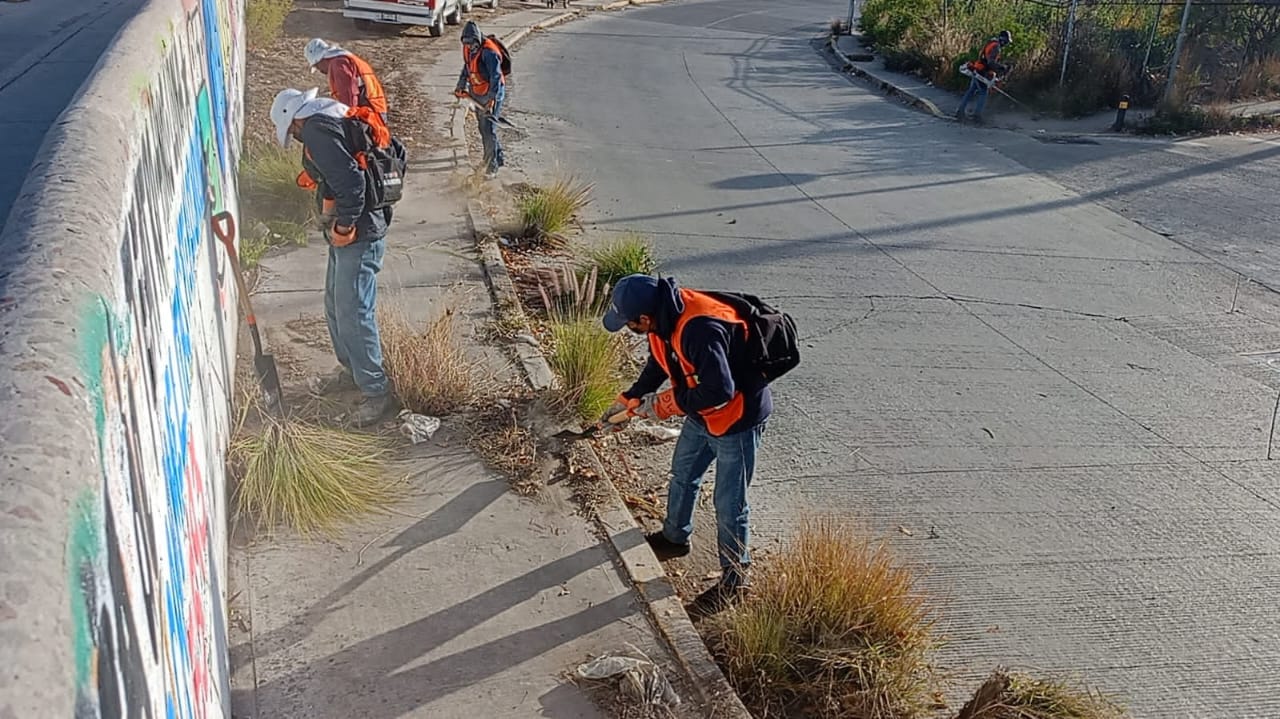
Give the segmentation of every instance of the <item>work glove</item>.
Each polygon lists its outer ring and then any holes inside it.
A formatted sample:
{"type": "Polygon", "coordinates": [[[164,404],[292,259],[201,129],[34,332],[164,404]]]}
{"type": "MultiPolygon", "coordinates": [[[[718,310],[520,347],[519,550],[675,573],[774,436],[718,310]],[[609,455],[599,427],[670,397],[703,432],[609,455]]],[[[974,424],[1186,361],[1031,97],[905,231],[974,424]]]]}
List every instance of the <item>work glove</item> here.
{"type": "MultiPolygon", "coordinates": [[[[601,416],[599,420],[600,424],[609,426],[610,420],[614,415],[624,411],[628,411],[628,418],[641,403],[640,399],[630,399],[620,394],[601,416]]],[[[625,424],[626,420],[618,424],[625,424]]]]}
{"type": "Polygon", "coordinates": [[[355,242],[356,238],[356,227],[353,225],[344,229],[340,228],[335,221],[328,229],[326,233],[326,238],[330,245],[336,247],[345,247],[355,242]]]}
{"type": "Polygon", "coordinates": [[[454,90],[455,97],[460,98],[467,98],[467,93],[463,87],[459,87],[454,90]]]}
{"type": "Polygon", "coordinates": [[[669,390],[659,393],[650,393],[643,396],[638,407],[633,410],[634,416],[657,420],[663,420],[684,414],[676,403],[673,390],[669,390]]]}
{"type": "Polygon", "coordinates": [[[333,224],[336,218],[336,200],[326,198],[321,200],[321,211],[317,221],[318,221],[319,228],[322,232],[326,232],[333,224]]]}

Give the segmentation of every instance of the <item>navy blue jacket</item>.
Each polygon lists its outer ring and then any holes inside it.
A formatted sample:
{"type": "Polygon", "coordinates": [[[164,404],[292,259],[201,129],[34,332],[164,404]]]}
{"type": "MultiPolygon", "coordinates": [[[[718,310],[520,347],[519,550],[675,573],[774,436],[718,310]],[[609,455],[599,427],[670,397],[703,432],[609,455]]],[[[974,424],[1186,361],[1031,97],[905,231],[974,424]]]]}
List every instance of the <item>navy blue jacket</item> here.
{"type": "Polygon", "coordinates": [[[317,193],[323,198],[335,200],[336,209],[335,221],[341,226],[356,226],[357,241],[375,241],[385,237],[390,219],[388,209],[372,211],[366,209],[366,175],[347,146],[343,118],[317,115],[305,119],[302,127],[301,140],[306,149],[303,161],[304,168],[318,184],[317,193]]]}
{"type": "MultiPolygon", "coordinates": [[[[727,403],[739,389],[744,395],[744,416],[725,433],[732,434],[750,429],[765,421],[772,411],[772,400],[769,386],[745,365],[746,349],[744,336],[737,325],[709,317],[697,317],[688,321],[682,333],[682,352],[694,367],[699,383],[692,389],[672,383],[676,402],[688,419],[705,426],[705,421],[697,412],[727,403]]],[[[668,345],[684,306],[673,278],[661,278],[659,282],[660,301],[654,317],[654,333],[668,345]]],[[[658,390],[669,377],[651,354],[635,385],[622,394],[633,399],[658,390]]]]}

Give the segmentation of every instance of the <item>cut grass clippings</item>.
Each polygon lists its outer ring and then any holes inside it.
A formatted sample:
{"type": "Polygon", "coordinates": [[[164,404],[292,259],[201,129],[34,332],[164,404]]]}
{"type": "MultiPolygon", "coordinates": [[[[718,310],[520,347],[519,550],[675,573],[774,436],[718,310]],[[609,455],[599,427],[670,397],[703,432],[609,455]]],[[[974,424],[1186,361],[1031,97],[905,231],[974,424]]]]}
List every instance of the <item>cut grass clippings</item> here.
{"type": "Polygon", "coordinates": [[[738,692],[758,716],[800,716],[820,718],[905,719],[922,716],[935,705],[931,686],[936,676],[930,660],[937,643],[933,633],[934,613],[917,589],[915,576],[880,544],[871,542],[849,522],[833,518],[806,519],[792,542],[753,572],[753,585],[744,602],[713,619],[709,642],[738,692]]]}
{"type": "Polygon", "coordinates": [[[414,326],[402,309],[392,307],[379,311],[379,327],[383,348],[384,365],[393,385],[396,396],[404,407],[416,413],[432,416],[448,415],[466,408],[480,398],[480,380],[476,366],[466,353],[456,326],[454,311],[447,310],[421,327],[414,326]]]}
{"type": "Polygon", "coordinates": [[[577,221],[578,213],[590,203],[591,184],[584,183],[571,176],[557,178],[550,186],[531,189],[517,198],[517,208],[524,238],[549,246],[561,247],[567,242],[564,233],[577,221]]]}
{"type": "Polygon", "coordinates": [[[519,421],[519,414],[514,405],[510,406],[494,403],[483,407],[469,418],[469,446],[491,467],[507,477],[514,491],[525,496],[537,494],[543,485],[537,471],[537,445],[532,432],[519,421]]]}
{"type": "Polygon", "coordinates": [[[1076,686],[1062,680],[1037,678],[1018,673],[1010,673],[998,668],[979,688],[972,699],[962,709],[957,719],[1127,719],[1128,715],[1124,708],[1105,695],[1086,687],[1076,686]]]}
{"type": "Polygon", "coordinates": [[[396,498],[392,485],[384,476],[383,463],[388,447],[382,438],[312,424],[299,419],[284,421],[267,419],[260,432],[252,433],[241,431],[231,445],[229,459],[238,476],[235,499],[238,512],[255,520],[258,525],[270,531],[280,526],[289,526],[303,535],[332,534],[345,521],[357,516],[381,510],[396,498]]]}
{"type": "Polygon", "coordinates": [[[634,232],[628,232],[617,238],[585,249],[584,270],[595,269],[600,282],[610,285],[616,284],[620,278],[633,274],[652,274],[658,266],[653,254],[652,244],[645,235],[634,232]]]}

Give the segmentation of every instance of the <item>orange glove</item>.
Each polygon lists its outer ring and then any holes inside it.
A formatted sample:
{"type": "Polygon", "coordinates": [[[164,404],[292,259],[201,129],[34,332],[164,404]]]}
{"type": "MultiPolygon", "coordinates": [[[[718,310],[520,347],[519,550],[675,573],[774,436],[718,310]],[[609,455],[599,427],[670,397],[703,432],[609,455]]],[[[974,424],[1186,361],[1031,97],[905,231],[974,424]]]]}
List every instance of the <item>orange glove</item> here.
{"type": "Polygon", "coordinates": [[[297,186],[305,190],[312,190],[316,189],[317,185],[316,181],[312,178],[306,170],[302,170],[296,177],[295,182],[297,186]]]}
{"type": "Polygon", "coordinates": [[[344,231],[339,229],[339,226],[335,222],[329,229],[326,235],[330,244],[335,247],[346,247],[356,241],[356,229],[354,225],[349,227],[344,231]]]}
{"type": "Polygon", "coordinates": [[[461,89],[457,89],[454,91],[454,95],[459,98],[467,98],[467,92],[461,89]]]}
{"type": "Polygon", "coordinates": [[[672,389],[663,392],[646,394],[641,400],[640,406],[634,409],[635,416],[659,420],[663,420],[684,414],[677,404],[672,389]]]}

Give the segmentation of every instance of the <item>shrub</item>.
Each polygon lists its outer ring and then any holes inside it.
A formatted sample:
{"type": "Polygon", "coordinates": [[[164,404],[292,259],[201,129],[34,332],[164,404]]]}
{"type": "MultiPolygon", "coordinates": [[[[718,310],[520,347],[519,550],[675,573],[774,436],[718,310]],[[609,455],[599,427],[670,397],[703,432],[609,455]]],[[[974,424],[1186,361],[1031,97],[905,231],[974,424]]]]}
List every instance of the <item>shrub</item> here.
{"type": "Polygon", "coordinates": [[[796,537],[780,553],[761,562],[744,602],[713,619],[711,643],[737,690],[759,715],[875,719],[905,719],[919,716],[935,703],[929,690],[934,674],[929,658],[936,644],[933,634],[934,615],[915,586],[915,577],[880,544],[869,541],[850,524],[830,517],[804,520],[796,537]]]}
{"type": "Polygon", "coordinates": [[[539,293],[549,320],[549,364],[559,377],[561,385],[558,404],[585,420],[594,420],[605,410],[621,390],[620,369],[625,359],[624,347],[618,336],[605,330],[600,320],[609,290],[608,284],[598,289],[597,272],[593,269],[581,280],[567,264],[559,273],[549,273],[547,281],[539,280],[539,293]]]}
{"type": "Polygon", "coordinates": [[[239,168],[241,193],[245,208],[245,214],[261,220],[283,220],[299,224],[309,222],[316,213],[314,194],[298,187],[295,180],[302,168],[300,151],[284,149],[271,142],[254,142],[246,147],[239,168]]]}
{"type": "Polygon", "coordinates": [[[979,688],[972,699],[962,709],[957,719],[1124,719],[1128,716],[1123,707],[1102,694],[1085,687],[1079,687],[1058,679],[1040,679],[1021,674],[1010,674],[998,668],[979,688]]]}

